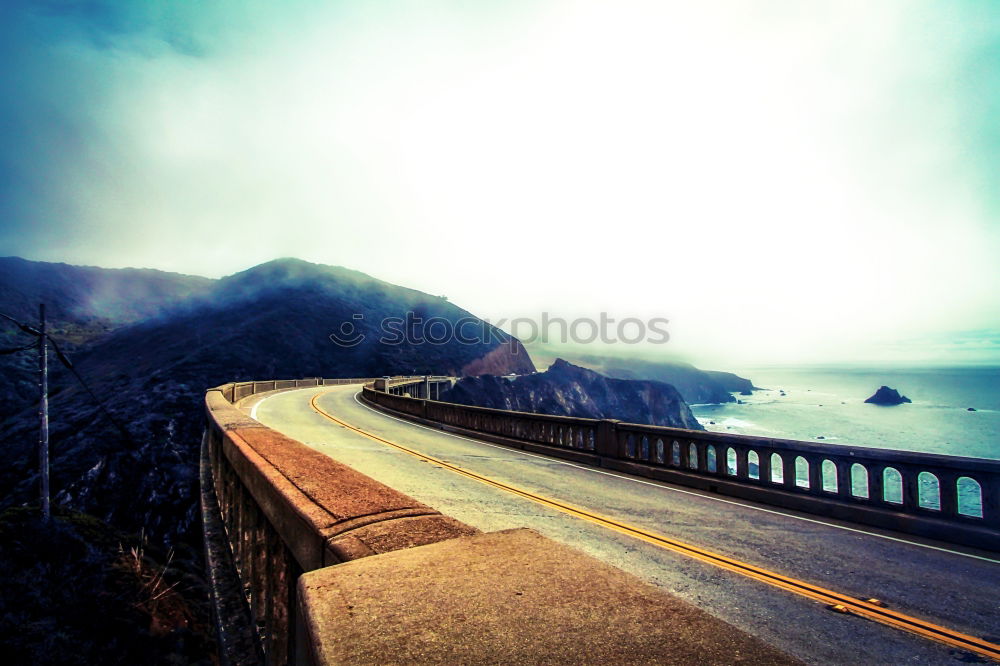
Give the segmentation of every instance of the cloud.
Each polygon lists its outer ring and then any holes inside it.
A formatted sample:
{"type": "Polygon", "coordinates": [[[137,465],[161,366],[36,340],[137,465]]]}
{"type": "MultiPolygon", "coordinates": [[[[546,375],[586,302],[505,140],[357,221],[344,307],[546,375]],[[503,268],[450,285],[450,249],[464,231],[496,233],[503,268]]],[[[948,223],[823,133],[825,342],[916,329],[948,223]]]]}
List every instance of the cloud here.
{"type": "Polygon", "coordinates": [[[6,2],[3,11],[8,24],[12,19],[31,32],[30,37],[21,36],[21,42],[33,39],[51,45],[75,41],[85,42],[94,49],[126,51],[151,57],[170,51],[190,56],[203,56],[209,43],[206,31],[215,15],[209,3],[197,9],[193,3],[179,3],[160,0],[137,2],[102,0],[12,0],[6,2]]]}
{"type": "Polygon", "coordinates": [[[283,254],[348,266],[450,298],[484,317],[534,316],[557,305],[568,318],[615,310],[619,316],[668,316],[678,348],[713,355],[736,349],[755,358],[853,354],[860,346],[912,332],[1000,326],[993,300],[1000,283],[998,148],[1000,13],[975,3],[667,3],[482,3],[61,3],[5,5],[0,54],[9,65],[0,76],[0,248],[34,258],[118,266],[133,264],[219,276],[283,254]]]}

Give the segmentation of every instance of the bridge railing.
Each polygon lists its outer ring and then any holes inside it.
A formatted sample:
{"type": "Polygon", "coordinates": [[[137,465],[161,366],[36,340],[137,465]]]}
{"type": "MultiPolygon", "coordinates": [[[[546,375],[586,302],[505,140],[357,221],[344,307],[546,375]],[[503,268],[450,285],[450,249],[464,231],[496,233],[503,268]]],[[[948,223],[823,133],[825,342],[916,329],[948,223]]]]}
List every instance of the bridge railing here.
{"type": "Polygon", "coordinates": [[[365,476],[310,447],[270,429],[245,414],[233,404],[256,393],[315,386],[372,383],[374,378],[340,379],[311,378],[230,383],[205,392],[207,422],[202,455],[202,478],[210,480],[209,489],[203,481],[203,503],[212,500],[202,515],[219,520],[233,560],[249,608],[259,659],[267,664],[312,663],[315,659],[306,653],[316,641],[302,635],[305,630],[297,613],[296,582],[302,573],[362,557],[476,533],[474,529],[365,476]]]}
{"type": "Polygon", "coordinates": [[[352,384],[362,384],[374,382],[374,378],[307,378],[305,379],[257,381],[238,382],[227,384],[220,388],[228,400],[233,403],[237,402],[247,397],[263,392],[317,386],[352,384]]]}
{"type": "Polygon", "coordinates": [[[440,390],[440,386],[446,383],[450,385],[452,381],[452,377],[442,376],[424,375],[426,376],[403,376],[379,378],[372,382],[365,384],[374,389],[394,395],[408,395],[412,397],[429,398],[436,398],[440,390]]]}
{"type": "Polygon", "coordinates": [[[531,444],[548,453],[583,459],[598,465],[740,497],[972,545],[1000,550],[1000,461],[886,449],[847,446],[624,423],[617,421],[544,415],[453,404],[389,394],[366,385],[363,396],[371,403],[439,425],[485,435],[516,445],[531,444]]]}

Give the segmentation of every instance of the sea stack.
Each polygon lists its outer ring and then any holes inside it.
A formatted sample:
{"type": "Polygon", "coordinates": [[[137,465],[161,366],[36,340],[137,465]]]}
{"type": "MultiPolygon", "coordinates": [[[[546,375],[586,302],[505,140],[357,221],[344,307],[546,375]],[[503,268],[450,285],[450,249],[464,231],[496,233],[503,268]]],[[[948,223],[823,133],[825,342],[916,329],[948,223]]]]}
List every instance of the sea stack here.
{"type": "Polygon", "coordinates": [[[900,395],[899,391],[883,385],[870,397],[865,400],[865,403],[868,403],[885,406],[893,406],[905,403],[909,403],[913,402],[908,397],[900,395]]]}

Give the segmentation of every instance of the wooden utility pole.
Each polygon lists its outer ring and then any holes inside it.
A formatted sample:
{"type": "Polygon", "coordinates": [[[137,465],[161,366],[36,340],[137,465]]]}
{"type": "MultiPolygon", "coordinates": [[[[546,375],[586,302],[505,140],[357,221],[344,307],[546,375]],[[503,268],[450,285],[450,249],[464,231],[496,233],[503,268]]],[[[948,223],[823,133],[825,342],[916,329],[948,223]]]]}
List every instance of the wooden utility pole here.
{"type": "Polygon", "coordinates": [[[41,508],[44,521],[48,522],[50,518],[49,477],[49,435],[48,412],[48,381],[46,324],[45,305],[39,304],[40,320],[39,353],[40,391],[39,416],[40,420],[40,431],[38,455],[39,463],[41,508]]]}

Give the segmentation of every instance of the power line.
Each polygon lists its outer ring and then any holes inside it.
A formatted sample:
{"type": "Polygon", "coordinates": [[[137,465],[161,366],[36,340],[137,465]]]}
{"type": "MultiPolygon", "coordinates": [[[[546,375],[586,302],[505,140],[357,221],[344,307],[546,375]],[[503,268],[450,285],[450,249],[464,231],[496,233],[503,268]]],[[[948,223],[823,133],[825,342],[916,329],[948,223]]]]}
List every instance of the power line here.
{"type": "MultiPolygon", "coordinates": [[[[118,430],[128,444],[135,445],[135,441],[127,430],[110,412],[103,401],[99,398],[59,346],[50,334],[45,333],[44,338],[51,343],[58,359],[72,374],[84,389],[110,423],[118,430]]],[[[42,339],[42,332],[30,326],[23,324],[13,317],[0,312],[0,317],[9,320],[24,332],[42,339]]],[[[9,350],[0,350],[0,354],[22,351],[38,347],[38,342],[23,347],[9,350]]]]}
{"type": "Polygon", "coordinates": [[[0,355],[7,355],[12,354],[31,349],[37,347],[37,343],[32,343],[24,346],[12,348],[0,349],[0,355]]]}
{"type": "Polygon", "coordinates": [[[106,407],[104,403],[94,392],[69,359],[62,351],[56,342],[49,336],[45,336],[51,343],[56,354],[60,361],[73,375],[83,387],[106,417],[121,433],[127,443],[135,445],[135,443],[127,429],[116,419],[106,407]]]}
{"type": "Polygon", "coordinates": [[[24,324],[20,322],[14,318],[4,313],[0,313],[0,317],[2,317],[12,322],[19,328],[23,331],[37,337],[41,335],[40,331],[30,326],[24,324]]]}

